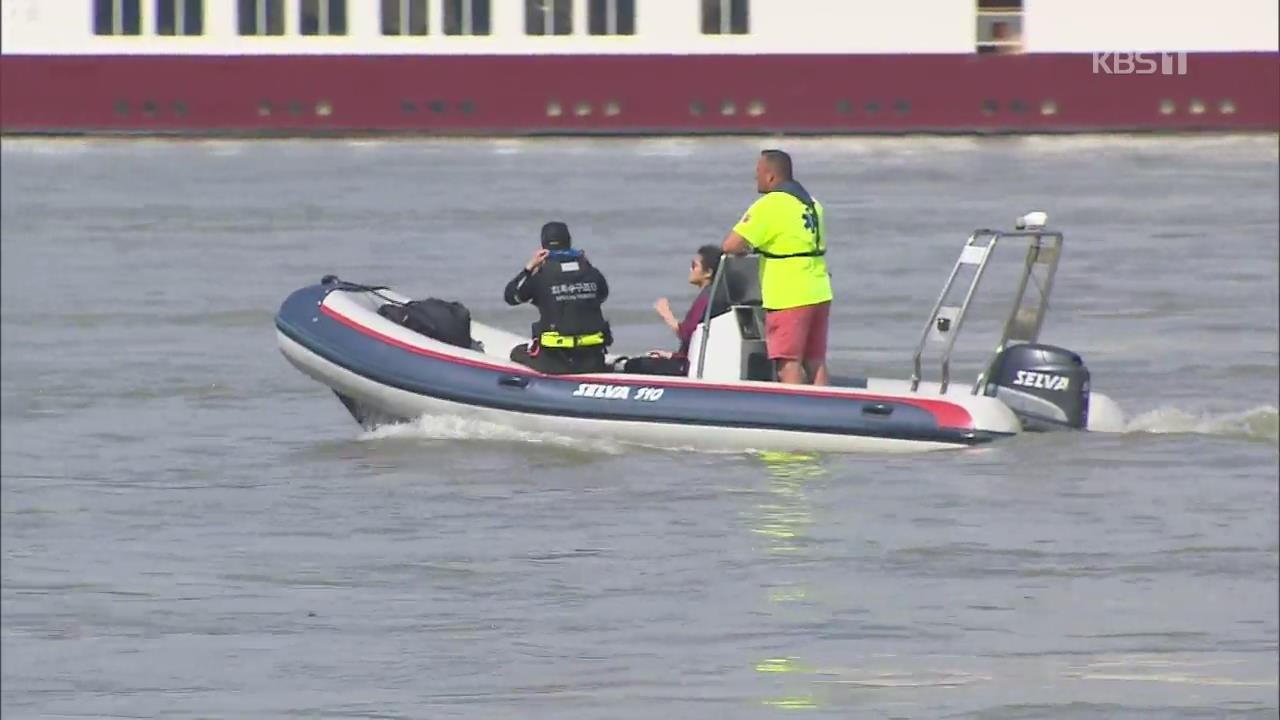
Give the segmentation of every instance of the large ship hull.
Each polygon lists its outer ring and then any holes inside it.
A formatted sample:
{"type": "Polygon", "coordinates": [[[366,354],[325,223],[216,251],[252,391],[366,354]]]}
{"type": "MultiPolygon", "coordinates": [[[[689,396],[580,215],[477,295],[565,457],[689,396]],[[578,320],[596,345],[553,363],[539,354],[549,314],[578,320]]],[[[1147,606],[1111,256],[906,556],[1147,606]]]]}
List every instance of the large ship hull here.
{"type": "Polygon", "coordinates": [[[511,135],[531,134],[845,133],[931,133],[1190,131],[1274,131],[1280,128],[1280,55],[1273,52],[1188,53],[1183,63],[1154,68],[1107,59],[1099,64],[1091,54],[710,55],[360,56],[345,55],[205,56],[110,55],[106,56],[7,55],[0,59],[0,131],[11,134],[109,133],[283,135],[382,133],[511,135]]]}

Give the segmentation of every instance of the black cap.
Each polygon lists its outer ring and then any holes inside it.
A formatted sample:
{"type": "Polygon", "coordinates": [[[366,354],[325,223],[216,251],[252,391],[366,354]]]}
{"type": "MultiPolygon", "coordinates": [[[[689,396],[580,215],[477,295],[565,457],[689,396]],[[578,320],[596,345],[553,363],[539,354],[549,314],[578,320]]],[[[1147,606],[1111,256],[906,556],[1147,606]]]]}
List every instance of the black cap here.
{"type": "Polygon", "coordinates": [[[555,249],[569,249],[571,246],[571,239],[568,227],[565,223],[557,221],[545,223],[541,230],[541,242],[542,248],[550,250],[555,249]]]}

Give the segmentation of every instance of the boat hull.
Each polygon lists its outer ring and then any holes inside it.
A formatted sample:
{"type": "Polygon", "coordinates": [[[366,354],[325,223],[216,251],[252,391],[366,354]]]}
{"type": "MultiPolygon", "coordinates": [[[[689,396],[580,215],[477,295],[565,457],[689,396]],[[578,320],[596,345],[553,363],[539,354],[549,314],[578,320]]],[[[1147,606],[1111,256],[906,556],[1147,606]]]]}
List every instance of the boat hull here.
{"type": "Polygon", "coordinates": [[[1280,55],[1274,52],[1188,53],[1185,74],[1118,74],[1100,71],[1091,53],[961,54],[738,55],[34,55],[0,56],[0,130],[6,133],[119,133],[195,135],[345,135],[371,133],[505,135],[551,134],[856,133],[997,133],[1151,131],[1274,131],[1280,127],[1280,55]],[[629,82],[630,77],[662,78],[661,82],[629,82]]]}
{"type": "Polygon", "coordinates": [[[473,323],[473,334],[490,346],[487,352],[451,347],[399,327],[347,293],[315,285],[293,293],[283,304],[276,321],[281,352],[301,371],[332,389],[367,427],[371,417],[392,423],[435,413],[474,418],[528,430],[599,436],[648,445],[728,449],[763,449],[833,451],[914,451],[979,445],[1020,431],[1018,419],[997,399],[981,397],[942,398],[926,393],[903,396],[844,388],[795,387],[765,382],[714,383],[685,378],[608,373],[570,376],[544,375],[504,359],[517,337],[473,323]]]}

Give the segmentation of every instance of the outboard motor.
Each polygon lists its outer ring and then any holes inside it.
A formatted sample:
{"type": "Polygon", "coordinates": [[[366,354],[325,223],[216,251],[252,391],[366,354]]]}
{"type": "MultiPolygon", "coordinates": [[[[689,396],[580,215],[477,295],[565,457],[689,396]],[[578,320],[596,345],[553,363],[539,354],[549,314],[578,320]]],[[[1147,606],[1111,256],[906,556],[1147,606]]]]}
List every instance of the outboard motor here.
{"type": "Polygon", "coordinates": [[[1087,426],[1090,374],[1079,354],[1059,347],[1036,343],[1023,343],[1008,347],[997,356],[992,365],[985,391],[986,395],[998,398],[1011,408],[1028,431],[1044,431],[1066,429],[1083,429],[1087,426]]]}

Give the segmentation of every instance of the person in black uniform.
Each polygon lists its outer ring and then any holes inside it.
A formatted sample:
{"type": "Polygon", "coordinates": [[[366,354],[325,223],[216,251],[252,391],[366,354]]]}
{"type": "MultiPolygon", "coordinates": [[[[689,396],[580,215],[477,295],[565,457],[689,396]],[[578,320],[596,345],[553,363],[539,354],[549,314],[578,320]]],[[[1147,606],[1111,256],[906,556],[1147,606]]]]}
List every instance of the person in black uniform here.
{"type": "Polygon", "coordinates": [[[612,340],[608,322],[603,318],[602,305],[608,297],[609,289],[604,275],[588,261],[583,252],[572,248],[569,230],[564,222],[548,222],[541,228],[541,247],[521,271],[506,285],[503,298],[510,306],[530,302],[540,311],[539,320],[532,324],[532,341],[512,348],[510,359],[550,375],[608,371],[605,354],[612,340]]]}

